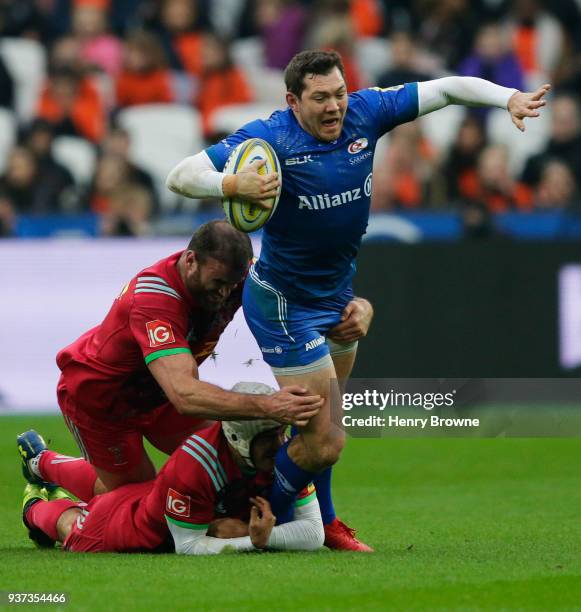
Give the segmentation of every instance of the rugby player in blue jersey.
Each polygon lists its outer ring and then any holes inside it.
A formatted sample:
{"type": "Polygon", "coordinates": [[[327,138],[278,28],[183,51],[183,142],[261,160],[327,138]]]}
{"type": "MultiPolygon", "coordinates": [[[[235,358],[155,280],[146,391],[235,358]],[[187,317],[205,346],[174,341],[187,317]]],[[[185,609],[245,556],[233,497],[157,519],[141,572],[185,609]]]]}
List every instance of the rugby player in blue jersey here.
{"type": "Polygon", "coordinates": [[[341,320],[353,296],[351,283],[355,268],[355,259],[368,222],[372,184],[372,167],[376,141],[393,127],[452,104],[506,108],[515,126],[523,132],[525,117],[537,117],[550,88],[548,84],[529,94],[471,77],[449,77],[383,89],[371,88],[347,94],[341,57],[334,52],[304,51],[293,58],[285,70],[288,109],[273,113],[268,120],[255,120],[202,153],[184,159],[169,175],[167,185],[171,190],[189,197],[213,197],[234,196],[263,205],[281,188],[278,210],[264,228],[261,256],[251,270],[244,289],[243,308],[249,326],[280,385],[301,385],[326,398],[325,407],[277,453],[275,479],[270,502],[279,522],[288,520],[296,493],[314,479],[327,534],[327,544],[338,549],[368,550],[335,518],[330,489],[331,467],[339,458],[344,442],[344,431],[331,420],[331,379],[347,379],[354,365],[358,335],[354,333],[331,341],[327,335],[341,320]],[[231,151],[239,143],[255,136],[270,142],[282,166],[282,184],[275,174],[262,176],[257,173],[258,161],[248,171],[231,176],[221,173],[231,151]]]}

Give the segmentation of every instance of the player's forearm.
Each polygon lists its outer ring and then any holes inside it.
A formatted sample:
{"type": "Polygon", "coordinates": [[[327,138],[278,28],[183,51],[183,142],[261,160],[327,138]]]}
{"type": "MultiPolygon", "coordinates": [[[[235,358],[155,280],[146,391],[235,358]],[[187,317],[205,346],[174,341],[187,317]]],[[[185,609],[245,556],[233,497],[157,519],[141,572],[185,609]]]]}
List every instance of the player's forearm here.
{"type": "Polygon", "coordinates": [[[249,536],[233,538],[222,539],[204,535],[182,545],[179,550],[176,545],[176,553],[180,554],[199,555],[218,554],[226,550],[231,550],[239,552],[247,552],[256,550],[249,536]]]}
{"type": "Polygon", "coordinates": [[[223,198],[224,191],[228,192],[229,181],[223,182],[228,176],[217,171],[206,152],[202,151],[196,155],[185,158],[170,172],[166,180],[166,186],[175,193],[192,198],[223,198]]]}
{"type": "Polygon", "coordinates": [[[200,531],[182,527],[168,520],[168,527],[174,541],[176,554],[197,555],[218,554],[224,550],[229,549],[242,552],[256,550],[249,536],[222,539],[206,535],[206,531],[200,531]]]}
{"type": "Polygon", "coordinates": [[[314,500],[304,506],[295,509],[295,520],[273,528],[268,543],[268,548],[279,550],[302,551],[312,551],[317,550],[323,546],[325,536],[318,501],[314,500]]]}
{"type": "Polygon", "coordinates": [[[324,529],[322,523],[314,523],[310,521],[302,520],[298,520],[274,527],[268,542],[268,548],[276,550],[299,551],[315,551],[322,547],[324,542],[324,529]]]}
{"type": "Polygon", "coordinates": [[[226,391],[212,384],[197,380],[189,381],[187,385],[181,388],[177,387],[171,394],[170,399],[178,411],[183,414],[203,419],[218,420],[231,420],[247,418],[263,418],[266,413],[264,409],[264,398],[259,395],[242,394],[226,391]]]}
{"type": "Polygon", "coordinates": [[[456,104],[468,106],[489,106],[507,109],[509,98],[519,90],[499,86],[487,80],[474,77],[468,77],[452,76],[418,83],[418,95],[419,115],[421,116],[439,109],[451,104],[456,104]]]}

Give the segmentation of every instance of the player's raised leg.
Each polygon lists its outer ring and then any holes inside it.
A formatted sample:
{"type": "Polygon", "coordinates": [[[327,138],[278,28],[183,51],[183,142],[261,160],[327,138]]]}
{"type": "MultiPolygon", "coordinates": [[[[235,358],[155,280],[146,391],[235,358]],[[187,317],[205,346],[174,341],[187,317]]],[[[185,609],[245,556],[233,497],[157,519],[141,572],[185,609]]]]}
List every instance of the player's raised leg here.
{"type": "Polygon", "coordinates": [[[43,437],[34,430],[29,430],[17,436],[17,446],[22,462],[22,470],[24,478],[31,484],[40,486],[50,492],[58,486],[63,487],[81,500],[88,502],[95,494],[95,486],[97,479],[97,474],[93,466],[82,458],[64,455],[48,449],[43,437]]]}

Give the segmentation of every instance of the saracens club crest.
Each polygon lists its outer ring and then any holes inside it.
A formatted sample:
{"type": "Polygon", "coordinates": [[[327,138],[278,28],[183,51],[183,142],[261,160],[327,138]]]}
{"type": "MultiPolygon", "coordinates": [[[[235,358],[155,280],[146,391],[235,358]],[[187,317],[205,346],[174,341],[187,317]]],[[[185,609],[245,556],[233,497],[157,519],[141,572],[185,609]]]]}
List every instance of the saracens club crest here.
{"type": "Polygon", "coordinates": [[[352,142],[348,147],[348,152],[351,154],[356,154],[368,147],[368,139],[363,137],[352,142]]]}

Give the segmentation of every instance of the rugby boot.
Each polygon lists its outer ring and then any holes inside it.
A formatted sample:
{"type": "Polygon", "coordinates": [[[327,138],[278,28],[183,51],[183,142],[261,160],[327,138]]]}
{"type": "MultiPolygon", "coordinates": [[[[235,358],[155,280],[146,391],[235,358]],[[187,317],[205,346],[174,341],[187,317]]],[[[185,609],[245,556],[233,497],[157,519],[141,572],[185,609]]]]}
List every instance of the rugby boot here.
{"type": "Polygon", "coordinates": [[[22,509],[22,517],[23,523],[27,530],[29,538],[40,548],[54,548],[55,542],[51,538],[40,529],[29,525],[26,519],[26,515],[28,511],[32,506],[40,501],[48,501],[48,495],[46,490],[39,485],[28,483],[24,490],[22,509]]]}
{"type": "Polygon", "coordinates": [[[56,488],[57,485],[44,481],[31,470],[30,462],[37,459],[43,451],[47,450],[47,445],[42,436],[34,430],[29,430],[17,436],[17,446],[22,463],[22,472],[25,479],[31,484],[36,484],[49,490],[56,488]]]}
{"type": "Polygon", "coordinates": [[[324,526],[325,534],[325,538],[324,545],[329,548],[334,550],[360,552],[370,553],[375,551],[371,547],[360,541],[355,536],[355,530],[349,527],[339,519],[335,518],[331,523],[324,526]]]}

